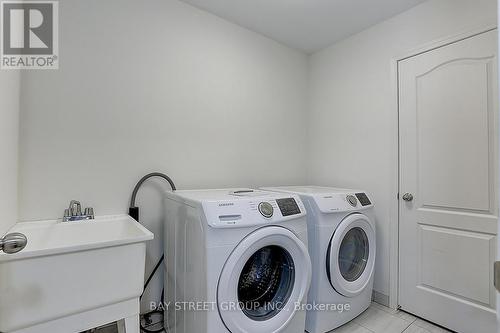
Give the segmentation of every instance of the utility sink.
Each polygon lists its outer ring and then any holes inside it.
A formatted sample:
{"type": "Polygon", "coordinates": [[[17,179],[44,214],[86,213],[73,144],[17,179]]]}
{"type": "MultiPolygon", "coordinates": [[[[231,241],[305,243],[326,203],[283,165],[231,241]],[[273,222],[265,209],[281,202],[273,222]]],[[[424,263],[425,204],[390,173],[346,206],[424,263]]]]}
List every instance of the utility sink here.
{"type": "Polygon", "coordinates": [[[134,333],[139,332],[139,298],[143,290],[146,247],[145,242],[153,239],[153,234],[126,214],[119,216],[98,217],[94,220],[73,222],[48,221],[26,222],[16,224],[9,232],[20,232],[26,235],[28,241],[27,245],[22,251],[15,254],[0,253],[0,333],[64,333],[79,332],[117,320],[121,332],[134,333]]]}

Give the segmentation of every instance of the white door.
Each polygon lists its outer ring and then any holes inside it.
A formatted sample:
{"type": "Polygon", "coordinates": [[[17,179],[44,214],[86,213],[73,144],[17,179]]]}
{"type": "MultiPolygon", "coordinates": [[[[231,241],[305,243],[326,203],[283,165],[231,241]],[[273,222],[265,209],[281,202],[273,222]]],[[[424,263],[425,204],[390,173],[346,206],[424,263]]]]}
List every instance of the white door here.
{"type": "Polygon", "coordinates": [[[399,242],[400,260],[399,303],[402,309],[458,332],[469,333],[489,333],[497,331],[495,310],[496,295],[493,283],[493,265],[496,255],[498,204],[497,197],[498,99],[497,66],[497,34],[494,30],[399,61],[400,168],[400,237],[399,242]]]}

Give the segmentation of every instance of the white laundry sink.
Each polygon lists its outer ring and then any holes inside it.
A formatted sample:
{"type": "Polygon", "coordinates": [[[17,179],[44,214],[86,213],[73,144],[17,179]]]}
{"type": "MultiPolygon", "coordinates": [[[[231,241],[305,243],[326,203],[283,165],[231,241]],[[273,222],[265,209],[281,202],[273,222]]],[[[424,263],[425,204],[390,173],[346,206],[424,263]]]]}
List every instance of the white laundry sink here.
{"type": "Polygon", "coordinates": [[[7,333],[63,333],[78,332],[121,319],[120,326],[130,332],[138,332],[139,298],[143,289],[146,247],[144,242],[153,239],[153,234],[127,215],[121,216],[98,217],[94,220],[73,222],[43,221],[18,223],[8,232],[20,232],[26,235],[28,240],[27,247],[17,254],[0,253],[0,332],[7,333]]]}

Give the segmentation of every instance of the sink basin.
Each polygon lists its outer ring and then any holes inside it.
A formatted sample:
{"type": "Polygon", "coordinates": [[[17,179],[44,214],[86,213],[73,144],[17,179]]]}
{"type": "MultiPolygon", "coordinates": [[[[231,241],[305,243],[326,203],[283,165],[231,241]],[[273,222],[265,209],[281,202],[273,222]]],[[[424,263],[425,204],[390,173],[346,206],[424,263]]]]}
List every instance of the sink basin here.
{"type": "Polygon", "coordinates": [[[153,239],[153,234],[127,215],[98,217],[94,220],[74,222],[44,221],[18,223],[8,232],[21,232],[27,236],[28,242],[27,247],[17,254],[0,253],[0,332],[31,333],[63,333],[78,332],[114,321],[127,318],[122,327],[133,327],[126,332],[138,332],[139,298],[143,289],[146,247],[144,242],[153,239]]]}

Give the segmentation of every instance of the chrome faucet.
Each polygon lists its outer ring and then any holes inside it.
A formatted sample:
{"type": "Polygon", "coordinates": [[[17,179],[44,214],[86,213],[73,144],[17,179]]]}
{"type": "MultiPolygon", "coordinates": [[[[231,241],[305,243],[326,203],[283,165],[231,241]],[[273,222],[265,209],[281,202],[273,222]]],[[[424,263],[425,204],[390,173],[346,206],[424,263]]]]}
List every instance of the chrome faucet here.
{"type": "Polygon", "coordinates": [[[90,220],[94,219],[94,211],[92,207],[89,207],[85,208],[83,214],[82,213],[81,204],[79,201],[75,200],[71,200],[68,209],[65,209],[64,213],[63,222],[73,221],[90,220]]]}

